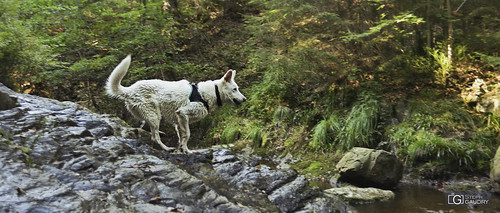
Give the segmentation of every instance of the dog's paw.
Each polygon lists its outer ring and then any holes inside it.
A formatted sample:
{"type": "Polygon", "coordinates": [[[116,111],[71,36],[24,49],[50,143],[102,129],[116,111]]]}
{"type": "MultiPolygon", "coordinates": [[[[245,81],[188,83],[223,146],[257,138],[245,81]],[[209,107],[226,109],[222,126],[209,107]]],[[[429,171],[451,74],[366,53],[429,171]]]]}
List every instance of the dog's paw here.
{"type": "Polygon", "coordinates": [[[163,149],[164,150],[170,153],[174,152],[175,150],[176,152],[176,149],[172,147],[162,147],[163,149]]]}
{"type": "Polygon", "coordinates": [[[179,154],[191,154],[194,152],[189,149],[185,148],[186,149],[180,148],[174,153],[179,154]]]}

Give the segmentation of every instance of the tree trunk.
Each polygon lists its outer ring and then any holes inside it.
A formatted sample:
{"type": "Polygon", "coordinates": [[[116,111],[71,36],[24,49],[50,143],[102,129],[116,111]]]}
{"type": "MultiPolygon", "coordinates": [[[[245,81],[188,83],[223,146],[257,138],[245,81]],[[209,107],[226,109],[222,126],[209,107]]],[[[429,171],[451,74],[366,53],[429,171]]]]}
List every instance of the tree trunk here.
{"type": "Polygon", "coordinates": [[[447,13],[448,29],[447,49],[448,62],[451,66],[452,62],[452,49],[453,31],[453,24],[451,19],[452,17],[451,0],[446,0],[447,13]]]}
{"type": "Polygon", "coordinates": [[[431,11],[430,2],[432,0],[427,0],[426,3],[426,46],[427,48],[431,48],[432,36],[431,26],[430,17],[430,9],[431,11]]]}

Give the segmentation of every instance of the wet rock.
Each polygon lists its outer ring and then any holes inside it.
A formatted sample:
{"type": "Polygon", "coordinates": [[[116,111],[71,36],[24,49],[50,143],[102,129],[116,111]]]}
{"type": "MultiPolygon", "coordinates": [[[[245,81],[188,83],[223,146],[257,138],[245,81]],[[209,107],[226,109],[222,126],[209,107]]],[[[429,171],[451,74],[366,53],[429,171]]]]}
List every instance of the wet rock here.
{"type": "Polygon", "coordinates": [[[261,190],[265,191],[268,194],[275,190],[276,189],[295,179],[296,178],[298,174],[295,170],[291,169],[274,170],[267,166],[263,165],[262,164],[260,171],[260,175],[256,181],[255,186],[261,190]]]}
{"type": "Polygon", "coordinates": [[[340,176],[339,180],[362,186],[371,186],[385,188],[392,188],[396,186],[402,178],[403,170],[402,162],[394,155],[386,151],[356,147],[344,155],[344,156],[338,163],[336,167],[339,172],[340,176]]]}
{"type": "Polygon", "coordinates": [[[158,190],[157,183],[152,180],[148,179],[135,183],[137,184],[132,185],[131,189],[132,193],[136,198],[141,200],[145,202],[149,202],[153,197],[157,197],[158,196],[160,191],[158,190]]]}
{"type": "Polygon", "coordinates": [[[346,186],[348,187],[333,188],[325,190],[326,195],[332,195],[338,197],[351,204],[363,204],[376,202],[381,201],[386,201],[392,199],[394,199],[395,195],[392,191],[388,190],[384,190],[376,188],[371,187],[367,188],[360,188],[352,186],[346,186]]]}
{"type": "Polygon", "coordinates": [[[96,140],[93,141],[92,146],[92,151],[94,155],[98,156],[98,158],[113,160],[117,159],[119,156],[123,156],[127,154],[131,154],[133,153],[133,149],[116,137],[103,137],[103,138],[96,140]]]}
{"type": "Polygon", "coordinates": [[[88,128],[82,127],[76,127],[70,126],[72,127],[68,127],[67,130],[71,136],[76,137],[82,137],[89,136],[93,135],[86,129],[88,128]]]}
{"type": "Polygon", "coordinates": [[[224,174],[229,176],[233,176],[237,174],[243,169],[243,166],[241,162],[237,161],[238,162],[231,162],[223,164],[215,164],[213,168],[221,174],[224,174]]]}
{"type": "Polygon", "coordinates": [[[79,157],[71,160],[64,165],[63,169],[67,170],[76,171],[87,169],[88,169],[95,166],[96,167],[97,167],[96,162],[88,157],[89,156],[85,155],[80,157],[79,157]]]}
{"type": "Polygon", "coordinates": [[[176,212],[277,212],[281,211],[322,212],[337,212],[342,205],[333,198],[309,186],[307,180],[292,169],[276,169],[260,164],[258,159],[248,156],[243,156],[223,148],[199,150],[191,155],[166,153],[152,147],[148,137],[136,139],[133,129],[119,119],[104,115],[94,114],[74,103],[57,101],[24,94],[18,94],[0,85],[0,91],[17,99],[19,104],[13,108],[0,111],[0,197],[0,212],[176,212]]]}
{"type": "Polygon", "coordinates": [[[303,201],[315,196],[318,192],[315,191],[308,187],[308,183],[305,177],[301,175],[291,182],[286,184],[282,187],[277,189],[268,196],[269,200],[275,204],[279,207],[281,211],[287,212],[291,212],[299,209],[305,205],[303,201]]]}
{"type": "Polygon", "coordinates": [[[0,110],[6,110],[11,109],[15,107],[16,107],[17,103],[17,99],[14,97],[10,97],[9,94],[5,93],[1,91],[0,92],[0,110]]]}
{"type": "Polygon", "coordinates": [[[236,160],[236,156],[232,154],[233,153],[229,150],[225,149],[219,149],[213,153],[213,159],[215,163],[222,163],[231,162],[236,160]]]}

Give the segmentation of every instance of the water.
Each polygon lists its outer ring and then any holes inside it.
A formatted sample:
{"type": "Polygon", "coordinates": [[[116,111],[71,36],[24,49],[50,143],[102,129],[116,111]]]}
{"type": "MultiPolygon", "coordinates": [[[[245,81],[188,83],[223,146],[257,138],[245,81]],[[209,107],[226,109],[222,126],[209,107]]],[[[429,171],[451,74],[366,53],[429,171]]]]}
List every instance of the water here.
{"type": "MultiPolygon", "coordinates": [[[[488,205],[479,205],[475,208],[464,205],[452,205],[448,204],[448,194],[428,186],[409,184],[400,184],[400,186],[394,191],[396,195],[394,200],[354,206],[358,211],[360,213],[399,213],[410,212],[414,213],[427,212],[485,212],[487,213],[492,212],[500,212],[500,195],[492,195],[489,197],[483,194],[481,199],[488,200],[488,205]]],[[[459,202],[461,197],[456,197],[456,202],[459,202]]],[[[463,194],[466,196],[473,195],[471,194],[463,194]]],[[[449,202],[453,202],[452,198],[449,202]]]]}

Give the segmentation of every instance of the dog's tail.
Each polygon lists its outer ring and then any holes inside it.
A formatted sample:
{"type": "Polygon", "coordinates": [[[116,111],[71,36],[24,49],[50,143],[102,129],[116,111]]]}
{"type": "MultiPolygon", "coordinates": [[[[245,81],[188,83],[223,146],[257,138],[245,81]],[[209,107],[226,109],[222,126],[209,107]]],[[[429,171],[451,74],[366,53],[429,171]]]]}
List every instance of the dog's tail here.
{"type": "Polygon", "coordinates": [[[124,59],[123,59],[121,63],[115,68],[109,77],[106,84],[106,91],[108,95],[115,97],[120,97],[124,92],[124,88],[125,87],[121,86],[121,81],[127,72],[130,64],[131,62],[131,56],[129,55],[124,59]]]}

